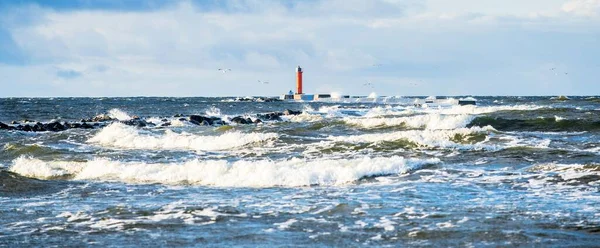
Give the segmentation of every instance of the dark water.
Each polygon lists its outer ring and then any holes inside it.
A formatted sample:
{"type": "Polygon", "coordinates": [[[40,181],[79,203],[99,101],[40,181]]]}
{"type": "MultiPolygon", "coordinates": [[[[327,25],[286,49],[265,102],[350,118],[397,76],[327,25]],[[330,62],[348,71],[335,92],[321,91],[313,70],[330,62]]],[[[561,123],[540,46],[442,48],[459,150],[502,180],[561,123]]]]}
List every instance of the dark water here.
{"type": "Polygon", "coordinates": [[[600,239],[600,97],[575,97],[562,101],[544,97],[477,97],[478,106],[461,106],[444,104],[415,107],[413,98],[352,99],[345,102],[232,102],[230,98],[8,98],[0,99],[0,123],[23,120],[73,122],[104,114],[123,120],[138,116],[158,126],[138,128],[116,123],[97,129],[71,129],[61,132],[28,132],[0,130],[0,246],[14,247],[31,246],[318,246],[493,246],[599,246],[600,239]],[[229,119],[238,115],[256,119],[258,114],[286,110],[301,110],[302,114],[260,124],[216,126],[198,126],[172,116],[197,114],[229,119]],[[159,127],[169,121],[171,126],[159,127]]]}

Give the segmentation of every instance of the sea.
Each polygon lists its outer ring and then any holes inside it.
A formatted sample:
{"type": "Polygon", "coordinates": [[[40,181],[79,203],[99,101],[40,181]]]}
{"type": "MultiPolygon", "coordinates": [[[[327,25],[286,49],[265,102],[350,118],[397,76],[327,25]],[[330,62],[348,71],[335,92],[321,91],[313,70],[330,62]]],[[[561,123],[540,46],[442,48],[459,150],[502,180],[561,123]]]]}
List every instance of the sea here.
{"type": "Polygon", "coordinates": [[[413,247],[600,247],[600,98],[589,96],[552,97],[548,96],[474,96],[478,105],[457,105],[414,104],[418,97],[363,98],[321,102],[240,101],[233,97],[9,98],[0,98],[0,122],[13,126],[28,122],[78,122],[101,114],[113,120],[90,129],[73,128],[62,131],[31,132],[0,129],[0,247],[413,247]],[[198,125],[187,120],[192,115],[220,118],[226,125],[198,125]],[[262,114],[287,111],[301,112],[255,123],[262,114]],[[132,126],[123,123],[136,117],[154,125],[132,126]],[[249,125],[229,121],[238,116],[252,120],[249,125]]]}

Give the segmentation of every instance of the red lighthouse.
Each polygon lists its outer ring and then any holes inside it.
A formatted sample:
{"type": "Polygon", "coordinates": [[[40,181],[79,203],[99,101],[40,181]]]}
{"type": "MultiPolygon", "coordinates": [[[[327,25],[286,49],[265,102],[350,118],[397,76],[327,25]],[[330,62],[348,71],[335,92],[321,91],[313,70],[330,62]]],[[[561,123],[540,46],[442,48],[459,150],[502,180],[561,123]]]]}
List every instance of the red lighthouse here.
{"type": "Polygon", "coordinates": [[[302,74],[303,72],[301,67],[299,65],[296,69],[297,77],[297,89],[296,94],[303,94],[302,89],[302,74]]]}

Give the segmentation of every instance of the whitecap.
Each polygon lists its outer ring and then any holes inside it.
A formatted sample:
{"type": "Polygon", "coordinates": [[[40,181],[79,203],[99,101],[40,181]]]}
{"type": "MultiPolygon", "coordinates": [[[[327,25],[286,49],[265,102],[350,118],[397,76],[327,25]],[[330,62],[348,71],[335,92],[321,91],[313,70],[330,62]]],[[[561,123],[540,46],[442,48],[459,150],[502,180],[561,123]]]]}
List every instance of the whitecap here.
{"type": "Polygon", "coordinates": [[[102,129],[92,137],[87,142],[109,147],[129,149],[174,149],[204,151],[212,151],[225,150],[252,144],[276,139],[278,135],[274,133],[244,133],[235,131],[231,132],[227,132],[218,136],[205,136],[186,133],[177,133],[171,130],[165,130],[164,134],[157,134],[142,130],[119,123],[114,123],[102,129]]]}
{"type": "Polygon", "coordinates": [[[412,128],[423,128],[432,130],[451,129],[461,128],[467,126],[474,118],[474,116],[464,114],[458,115],[427,114],[425,115],[420,115],[392,118],[347,118],[344,120],[347,124],[356,125],[365,128],[384,127],[401,126],[403,125],[412,128]]]}
{"type": "Polygon", "coordinates": [[[195,160],[179,163],[162,163],[124,162],[98,158],[86,162],[64,161],[44,161],[33,158],[21,157],[13,161],[10,171],[24,176],[42,179],[64,176],[69,176],[76,180],[120,181],[131,183],[189,184],[226,187],[271,187],[278,186],[291,187],[317,185],[343,185],[355,182],[361,178],[384,175],[403,174],[430,164],[440,163],[440,159],[407,159],[397,156],[386,158],[374,158],[366,157],[351,159],[327,159],[309,160],[297,159],[273,161],[269,160],[260,160],[254,161],[242,160],[234,162],[223,160],[195,160]]]}
{"type": "Polygon", "coordinates": [[[129,114],[122,110],[118,109],[114,108],[116,109],[111,109],[108,114],[108,116],[114,119],[117,119],[121,121],[124,121],[132,119],[132,118],[129,114]]]}

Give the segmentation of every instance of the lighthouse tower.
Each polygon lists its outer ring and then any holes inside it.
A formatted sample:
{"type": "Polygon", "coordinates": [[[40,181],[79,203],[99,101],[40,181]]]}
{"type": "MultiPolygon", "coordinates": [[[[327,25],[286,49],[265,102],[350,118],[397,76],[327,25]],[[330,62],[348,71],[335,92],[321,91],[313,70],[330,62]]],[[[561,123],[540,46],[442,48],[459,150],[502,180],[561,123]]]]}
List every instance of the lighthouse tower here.
{"type": "Polygon", "coordinates": [[[303,94],[302,85],[302,74],[303,72],[301,67],[299,65],[296,69],[297,85],[297,89],[296,94],[300,95],[303,94]]]}
{"type": "Polygon", "coordinates": [[[289,93],[281,96],[280,99],[285,100],[295,100],[310,101],[314,100],[314,94],[304,94],[303,89],[303,71],[301,67],[297,65],[296,72],[296,91],[294,94],[290,89],[289,93]]]}

